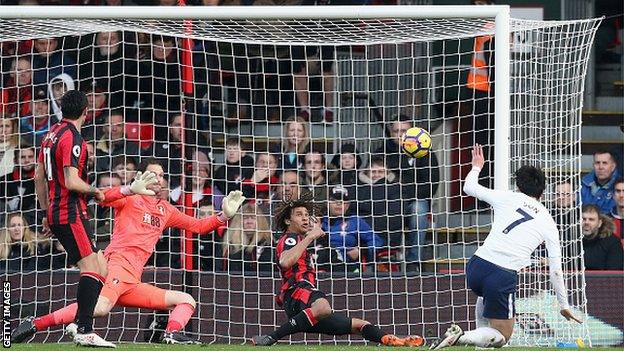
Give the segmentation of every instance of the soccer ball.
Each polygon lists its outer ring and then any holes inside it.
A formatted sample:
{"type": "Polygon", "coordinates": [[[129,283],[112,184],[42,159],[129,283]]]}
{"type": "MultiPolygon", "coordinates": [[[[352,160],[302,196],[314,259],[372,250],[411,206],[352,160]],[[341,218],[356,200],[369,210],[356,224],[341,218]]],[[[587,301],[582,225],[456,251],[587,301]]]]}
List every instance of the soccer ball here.
{"type": "Polygon", "coordinates": [[[431,137],[429,133],[424,129],[417,127],[412,127],[403,134],[401,138],[401,149],[403,153],[413,158],[420,158],[426,156],[429,152],[431,148],[431,137]]]}

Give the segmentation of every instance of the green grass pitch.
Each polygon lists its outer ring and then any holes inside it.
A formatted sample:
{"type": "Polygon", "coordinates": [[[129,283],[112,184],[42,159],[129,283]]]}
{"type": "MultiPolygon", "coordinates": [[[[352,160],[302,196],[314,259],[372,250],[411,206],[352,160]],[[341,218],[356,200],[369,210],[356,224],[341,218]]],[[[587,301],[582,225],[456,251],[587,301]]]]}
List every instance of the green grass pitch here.
{"type": "MultiPolygon", "coordinates": [[[[252,345],[226,345],[222,344],[210,345],[169,345],[147,344],[135,344],[121,343],[117,345],[117,350],[142,350],[183,351],[238,351],[254,349],[252,345]]],[[[376,347],[377,346],[321,345],[280,345],[266,348],[258,348],[259,350],[276,351],[374,351],[389,351],[408,350],[408,348],[376,347]]],[[[61,349],[72,349],[87,350],[84,348],[79,348],[71,344],[63,344],[52,343],[48,344],[12,344],[11,350],[54,351],[61,349]]],[[[531,348],[507,347],[500,350],[507,351],[534,350],[540,350],[544,348],[531,348]]],[[[444,350],[456,351],[465,350],[475,351],[475,347],[452,347],[444,350]]],[[[624,348],[597,348],[600,350],[624,350],[624,348]]],[[[414,348],[420,350],[427,350],[427,348],[414,348]]]]}

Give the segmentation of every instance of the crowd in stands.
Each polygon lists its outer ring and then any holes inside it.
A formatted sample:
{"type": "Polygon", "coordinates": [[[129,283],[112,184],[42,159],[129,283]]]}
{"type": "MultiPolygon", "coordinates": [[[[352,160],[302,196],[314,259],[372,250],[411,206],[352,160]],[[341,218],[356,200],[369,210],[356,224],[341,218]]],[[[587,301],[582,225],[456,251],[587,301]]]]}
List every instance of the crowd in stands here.
{"type": "MultiPolygon", "coordinates": [[[[256,69],[266,73],[263,109],[253,106],[252,74],[237,74],[252,66],[251,53],[240,53],[245,47],[197,40],[193,49],[193,98],[183,98],[180,44],[175,37],[124,32],[102,32],[94,34],[1,43],[0,138],[0,269],[21,271],[65,268],[64,248],[55,240],[37,235],[43,217],[35,197],[33,174],[39,146],[49,127],[60,119],[59,99],[66,90],[79,89],[87,93],[90,109],[82,133],[89,147],[90,182],[102,188],[128,184],[136,173],[138,163],[148,156],[161,160],[168,175],[168,187],[156,196],[177,206],[191,208],[194,216],[205,217],[220,210],[223,196],[233,190],[242,190],[249,201],[229,224],[208,235],[197,236],[193,250],[198,270],[251,273],[273,271],[275,236],[273,217],[275,204],[298,197],[309,190],[326,211],[315,214],[328,236],[314,247],[321,271],[358,272],[369,270],[397,270],[403,262],[408,270],[417,270],[426,258],[427,231],[431,228],[431,199],[438,190],[441,169],[435,153],[415,160],[400,152],[400,136],[414,124],[415,116],[397,114],[385,124],[386,139],[379,149],[360,153],[354,141],[341,141],[333,154],[311,140],[311,122],[331,122],[336,119],[333,98],[335,50],[324,47],[291,48],[290,57],[262,63],[256,69]],[[224,161],[216,162],[210,119],[218,116],[231,123],[247,119],[282,122],[282,142],[257,151],[235,135],[227,135],[220,149],[224,161]],[[204,101],[224,101],[220,108],[204,101]],[[315,96],[310,91],[315,84],[321,87],[315,96]],[[284,110],[272,106],[293,106],[284,110]]],[[[556,185],[555,217],[562,228],[562,238],[571,233],[568,227],[580,217],[579,206],[584,204],[582,229],[587,269],[622,269],[622,217],[624,213],[624,185],[613,154],[607,151],[594,154],[594,170],[585,176],[578,191],[570,182],[556,185]]],[[[175,229],[164,232],[151,262],[154,266],[181,268],[181,241],[184,235],[175,229]]],[[[112,209],[89,203],[93,238],[100,249],[109,242],[114,222],[112,209]]],[[[125,0],[88,0],[88,4],[101,5],[133,4],[125,0]]],[[[160,5],[175,5],[175,1],[160,0],[160,5]]],[[[259,1],[239,1],[242,5],[259,1]]],[[[303,0],[288,4],[308,3],[303,0]]]]}

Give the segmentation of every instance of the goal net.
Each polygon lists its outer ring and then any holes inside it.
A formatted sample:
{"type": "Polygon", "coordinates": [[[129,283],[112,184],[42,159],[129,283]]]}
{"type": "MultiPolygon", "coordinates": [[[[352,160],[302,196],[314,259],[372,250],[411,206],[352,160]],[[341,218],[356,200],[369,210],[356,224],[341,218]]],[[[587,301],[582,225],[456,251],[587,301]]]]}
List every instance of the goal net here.
{"type": "MultiPolygon", "coordinates": [[[[42,222],[32,186],[32,160],[26,156],[60,115],[59,98],[65,90],[82,89],[89,97],[89,116],[81,133],[90,145],[90,181],[101,187],[128,183],[141,160],[152,156],[161,160],[168,177],[168,190],[157,195],[194,217],[207,217],[220,209],[223,194],[240,188],[252,201],[225,227],[203,236],[174,229],[165,230],[143,274],[143,282],[190,293],[199,305],[186,331],[206,342],[241,343],[258,334],[268,333],[287,319],[274,297],[281,283],[274,260],[277,237],[272,216],[280,200],[310,190],[325,210],[317,215],[329,236],[313,246],[320,289],[327,293],[334,310],[373,322],[392,333],[440,337],[451,323],[473,329],[475,295],[466,288],[464,265],[487,236],[493,213],[461,192],[462,180],[470,168],[470,148],[476,141],[485,145],[488,165],[481,175],[483,185],[514,188],[513,172],[523,164],[538,165],[547,172],[548,189],[544,201],[560,223],[565,279],[573,312],[586,318],[579,208],[560,206],[555,192],[576,192],[580,185],[581,165],[580,131],[584,78],[593,38],[600,20],[544,22],[513,19],[509,21],[509,60],[495,58],[505,50],[494,48],[499,39],[494,13],[484,7],[449,7],[427,19],[421,14],[430,7],[386,7],[346,10],[307,8],[236,8],[234,12],[221,8],[186,8],[185,20],[171,19],[180,8],[165,9],[131,8],[128,17],[108,8],[61,10],[46,6],[46,15],[3,16],[0,25],[3,131],[2,261],[4,279],[12,282],[12,327],[26,315],[45,314],[74,301],[79,272],[66,264],[62,246],[36,235],[42,222]],[[431,155],[412,161],[399,152],[397,138],[412,125],[427,129],[434,141],[431,155]]],[[[553,346],[559,341],[590,340],[591,324],[573,325],[558,316],[558,307],[548,280],[545,250],[535,252],[532,265],[520,273],[517,301],[518,323],[511,344],[553,346]]],[[[95,324],[106,340],[139,342],[152,339],[167,313],[118,307],[95,324]]],[[[113,212],[90,203],[92,229],[97,246],[104,249],[111,238],[113,212]]],[[[292,336],[293,343],[362,343],[359,337],[331,337],[308,334],[292,336]]],[[[56,342],[64,339],[60,328],[38,333],[34,341],[56,342]]]]}

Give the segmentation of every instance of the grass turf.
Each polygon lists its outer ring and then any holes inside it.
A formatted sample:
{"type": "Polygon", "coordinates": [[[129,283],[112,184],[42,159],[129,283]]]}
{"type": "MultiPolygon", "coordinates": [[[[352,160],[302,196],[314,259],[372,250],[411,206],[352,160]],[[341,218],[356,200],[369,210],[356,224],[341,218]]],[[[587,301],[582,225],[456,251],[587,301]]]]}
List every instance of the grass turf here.
{"type": "MultiPolygon", "coordinates": [[[[147,344],[137,344],[121,343],[117,345],[117,350],[135,350],[198,351],[230,351],[249,350],[254,347],[250,345],[227,345],[223,344],[205,345],[169,345],[147,344]]],[[[315,350],[326,351],[390,351],[407,350],[407,348],[380,347],[359,345],[355,346],[343,345],[280,345],[267,348],[258,348],[261,350],[265,349],[272,351],[311,351],[315,350]]],[[[45,344],[36,343],[32,344],[13,344],[11,350],[32,350],[43,351],[65,349],[73,349],[78,347],[71,344],[63,344],[53,343],[45,344]]],[[[536,348],[506,347],[501,350],[506,351],[535,350],[540,350],[545,348],[536,348]]],[[[454,351],[467,350],[474,351],[475,347],[452,347],[445,349],[454,351]]],[[[624,348],[599,348],[599,350],[624,350],[624,348]]],[[[428,348],[424,347],[422,348],[417,348],[417,350],[425,350],[428,348]]],[[[79,349],[85,350],[83,347],[79,349]]]]}

